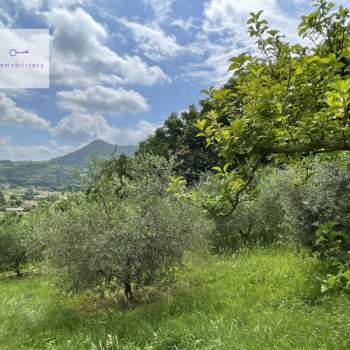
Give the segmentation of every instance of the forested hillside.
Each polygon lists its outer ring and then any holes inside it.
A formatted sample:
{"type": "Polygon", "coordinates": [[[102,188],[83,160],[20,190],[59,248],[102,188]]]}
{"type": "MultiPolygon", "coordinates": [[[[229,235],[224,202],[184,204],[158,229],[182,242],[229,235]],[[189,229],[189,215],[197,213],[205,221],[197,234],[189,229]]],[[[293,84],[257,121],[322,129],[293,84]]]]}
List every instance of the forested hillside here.
{"type": "Polygon", "coordinates": [[[50,160],[49,163],[53,165],[59,165],[67,167],[85,168],[88,166],[89,160],[92,156],[99,160],[118,156],[124,154],[128,156],[132,156],[135,152],[137,146],[123,146],[113,145],[101,140],[96,140],[76,151],[65,155],[61,157],[50,160]]]}
{"type": "Polygon", "coordinates": [[[80,187],[79,173],[85,172],[91,157],[94,157],[99,160],[118,156],[122,154],[131,155],[135,152],[137,146],[116,146],[100,140],[97,140],[78,150],[58,158],[47,161],[23,161],[13,162],[4,160],[0,160],[0,183],[5,183],[27,187],[35,186],[46,187],[55,190],[62,190],[78,188],[80,187]]]}
{"type": "Polygon", "coordinates": [[[46,187],[52,189],[63,189],[68,184],[72,184],[76,183],[74,169],[54,164],[51,164],[47,161],[38,162],[28,161],[14,162],[8,161],[0,161],[0,183],[4,183],[26,187],[37,186],[46,187]]]}

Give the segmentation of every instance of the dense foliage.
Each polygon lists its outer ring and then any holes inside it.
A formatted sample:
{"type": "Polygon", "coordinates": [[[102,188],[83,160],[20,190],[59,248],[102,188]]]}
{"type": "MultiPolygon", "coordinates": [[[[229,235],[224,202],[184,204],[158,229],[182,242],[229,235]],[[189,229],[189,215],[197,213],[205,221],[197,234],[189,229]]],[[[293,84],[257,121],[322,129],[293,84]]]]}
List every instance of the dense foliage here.
{"type": "Polygon", "coordinates": [[[38,228],[40,237],[46,242],[45,254],[64,285],[69,289],[75,291],[87,288],[105,290],[105,288],[122,287],[128,300],[132,300],[132,289],[170,281],[176,268],[181,267],[184,252],[199,242],[200,236],[209,226],[204,219],[192,219],[197,216],[196,209],[191,203],[187,204],[168,194],[165,190],[168,184],[168,177],[171,173],[171,164],[163,158],[154,156],[139,156],[128,163],[128,176],[120,175],[115,169],[116,162],[105,163],[97,168],[92,167],[91,182],[87,194],[77,194],[48,208],[45,222],[38,228]],[[113,167],[112,172],[107,164],[113,167]]]}
{"type": "Polygon", "coordinates": [[[328,280],[328,287],[340,286],[349,289],[349,229],[347,225],[347,179],[341,169],[341,161],[334,156],[338,151],[350,151],[350,11],[342,6],[336,9],[334,4],[325,0],[314,0],[315,11],[302,18],[298,33],[305,39],[315,43],[311,48],[285,42],[279,31],[270,29],[266,20],[262,19],[262,12],[252,13],[248,23],[248,32],[256,41],[256,52],[252,54],[244,53],[231,59],[230,70],[235,74],[229,85],[209,89],[206,112],[195,123],[209,146],[214,145],[226,162],[225,166],[216,167],[218,182],[213,192],[207,194],[204,206],[215,220],[217,228],[212,239],[215,247],[225,249],[247,241],[265,243],[276,241],[278,235],[284,236],[282,240],[289,242],[291,235],[296,243],[300,243],[319,253],[322,258],[327,258],[336,271],[328,280]],[[330,153],[336,160],[332,163],[322,164],[322,157],[314,170],[319,175],[303,177],[305,169],[296,172],[292,162],[321,153],[330,153]],[[271,175],[267,183],[262,182],[267,164],[281,168],[290,167],[284,173],[271,175]]]}
{"type": "Polygon", "coordinates": [[[63,190],[67,188],[67,184],[70,184],[70,188],[79,186],[76,174],[73,168],[52,164],[48,161],[38,162],[25,162],[27,161],[20,162],[0,161],[0,183],[8,183],[12,185],[27,187],[37,186],[44,187],[54,190],[63,190]]]}
{"type": "Polygon", "coordinates": [[[256,39],[257,56],[244,53],[231,59],[231,70],[234,74],[234,88],[211,89],[210,94],[213,108],[196,124],[209,144],[215,144],[220,149],[220,153],[234,170],[233,193],[230,200],[234,208],[238,203],[238,196],[250,186],[256,172],[262,165],[272,161],[278,163],[307,154],[349,150],[350,132],[349,116],[350,94],[350,77],[349,73],[350,51],[350,17],[349,10],[342,7],[335,11],[333,4],[324,0],[314,0],[315,11],[302,19],[299,32],[305,39],[319,43],[310,49],[301,45],[291,45],[284,41],[279,31],[270,29],[266,20],[262,19],[262,11],[252,15],[248,22],[248,31],[252,37],[256,39]],[[221,122],[223,113],[228,123],[221,122]]]}
{"type": "Polygon", "coordinates": [[[35,191],[31,188],[27,189],[23,195],[23,199],[28,200],[33,200],[34,198],[34,197],[39,193],[35,191]]]}
{"type": "Polygon", "coordinates": [[[6,203],[6,199],[4,194],[3,191],[0,190],[0,208],[4,207],[6,203]]]}
{"type": "Polygon", "coordinates": [[[12,215],[8,215],[0,220],[0,272],[9,271],[16,272],[17,276],[21,277],[22,273],[21,271],[23,264],[27,261],[27,257],[25,245],[23,241],[23,236],[24,232],[21,229],[20,218],[12,215]]]}
{"type": "Polygon", "coordinates": [[[177,175],[185,177],[189,183],[193,183],[199,179],[201,174],[212,170],[212,167],[218,164],[219,158],[212,147],[207,147],[205,140],[197,137],[198,133],[196,122],[201,116],[203,112],[197,111],[196,106],[191,105],[186,112],[178,113],[174,113],[165,121],[164,125],[156,130],[154,134],[149,137],[146,141],[140,143],[138,153],[150,153],[164,157],[168,160],[172,158],[175,163],[174,170],[177,175]]]}
{"type": "MultiPolygon", "coordinates": [[[[210,176],[198,186],[196,197],[193,199],[201,202],[208,214],[215,222],[215,230],[210,232],[209,240],[214,251],[236,250],[243,246],[251,246],[255,244],[275,244],[308,249],[325,262],[329,274],[325,279],[323,289],[337,288],[350,289],[350,255],[350,209],[349,205],[350,183],[349,171],[350,167],[350,161],[348,155],[341,154],[337,157],[320,156],[315,158],[304,158],[302,162],[290,165],[284,169],[280,168],[267,167],[254,181],[254,189],[248,193],[243,194],[235,210],[226,212],[230,205],[222,194],[222,190],[227,180],[225,174],[221,176],[210,176]]],[[[178,188],[176,192],[181,193],[178,188]]],[[[175,179],[173,183],[179,180],[175,179]]]]}

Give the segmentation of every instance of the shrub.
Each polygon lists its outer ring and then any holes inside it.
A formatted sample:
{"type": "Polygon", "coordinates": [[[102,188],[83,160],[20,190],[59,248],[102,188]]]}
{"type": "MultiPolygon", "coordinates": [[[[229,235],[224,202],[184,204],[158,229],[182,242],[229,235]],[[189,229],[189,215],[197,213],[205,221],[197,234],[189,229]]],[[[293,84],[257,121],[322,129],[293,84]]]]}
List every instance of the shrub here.
{"type": "Polygon", "coordinates": [[[319,227],[316,232],[318,249],[320,253],[320,257],[326,260],[328,269],[328,273],[324,281],[322,287],[323,291],[338,289],[350,291],[350,232],[338,231],[334,228],[338,225],[334,222],[327,222],[319,227]]]}
{"type": "Polygon", "coordinates": [[[123,287],[127,299],[131,300],[133,287],[138,288],[172,280],[175,270],[182,265],[182,260],[185,250],[190,248],[197,235],[193,230],[192,206],[177,199],[165,191],[172,165],[160,157],[140,156],[132,161],[129,178],[122,177],[115,173],[106,172],[94,177],[94,183],[90,184],[88,194],[71,196],[67,201],[54,204],[48,211],[45,229],[47,233],[47,245],[46,254],[55,271],[66,288],[73,291],[89,288],[123,287]]]}
{"type": "Polygon", "coordinates": [[[6,200],[3,192],[0,190],[0,207],[4,207],[6,204],[6,200]]]}
{"type": "Polygon", "coordinates": [[[234,193],[234,189],[230,188],[229,177],[210,176],[201,186],[202,202],[209,215],[215,219],[217,228],[213,238],[219,240],[214,244],[225,247],[235,247],[248,242],[254,243],[289,242],[293,241],[297,244],[301,244],[315,251],[319,251],[318,239],[316,233],[318,228],[328,222],[335,222],[335,231],[350,232],[350,159],[343,155],[336,158],[330,158],[322,156],[314,158],[305,158],[301,163],[291,164],[284,169],[266,169],[251,187],[249,192],[243,196],[235,211],[230,213],[229,196],[225,191],[234,193]]]}
{"type": "Polygon", "coordinates": [[[291,244],[294,238],[292,229],[285,219],[285,210],[284,203],[291,189],[290,179],[277,170],[267,170],[254,185],[254,190],[242,197],[240,203],[234,211],[230,211],[231,206],[227,199],[228,197],[225,191],[230,191],[227,182],[229,179],[223,177],[213,176],[209,176],[199,187],[199,195],[201,203],[206,209],[207,214],[215,223],[215,229],[210,232],[209,238],[213,251],[235,250],[242,246],[256,244],[286,243],[291,244]]]}
{"type": "Polygon", "coordinates": [[[33,189],[29,189],[24,193],[23,198],[26,200],[33,200],[35,195],[37,194],[33,189]]]}
{"type": "Polygon", "coordinates": [[[302,244],[314,251],[319,251],[318,238],[316,232],[321,226],[329,222],[335,223],[333,227],[335,231],[339,231],[350,232],[350,159],[344,156],[337,159],[329,159],[322,157],[317,158],[307,164],[307,180],[295,185],[289,197],[289,201],[286,201],[286,209],[288,213],[286,218],[297,232],[298,238],[302,244]]]}
{"type": "Polygon", "coordinates": [[[0,272],[10,271],[15,271],[19,278],[22,274],[21,270],[22,266],[27,260],[26,250],[23,242],[22,237],[21,218],[17,216],[11,215],[6,215],[0,222],[0,272]]]}
{"type": "Polygon", "coordinates": [[[328,274],[323,284],[323,290],[334,289],[350,289],[350,171],[350,160],[345,154],[336,157],[320,156],[312,158],[304,158],[301,163],[291,164],[286,169],[267,169],[253,185],[248,195],[244,196],[234,212],[224,215],[220,214],[227,212],[228,205],[225,201],[228,197],[224,192],[229,179],[224,177],[210,177],[203,185],[204,202],[209,214],[215,219],[216,229],[211,233],[210,237],[214,250],[238,249],[242,245],[261,243],[265,244],[276,243],[301,245],[316,253],[325,262],[328,269],[328,274]]]}

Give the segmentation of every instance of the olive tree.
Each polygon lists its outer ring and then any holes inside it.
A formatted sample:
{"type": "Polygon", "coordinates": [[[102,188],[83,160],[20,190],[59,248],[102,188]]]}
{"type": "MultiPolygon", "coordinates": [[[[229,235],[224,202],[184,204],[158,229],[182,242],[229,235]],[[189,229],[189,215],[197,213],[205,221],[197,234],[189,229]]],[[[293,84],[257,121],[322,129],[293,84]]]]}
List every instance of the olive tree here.
{"type": "MultiPolygon", "coordinates": [[[[55,203],[48,210],[45,228],[47,243],[46,254],[55,271],[68,289],[75,291],[82,289],[110,287],[114,285],[123,288],[126,298],[130,301],[133,295],[132,289],[168,281],[172,278],[177,268],[181,267],[184,251],[189,248],[197,233],[193,231],[192,218],[193,209],[189,203],[182,202],[165,191],[171,171],[171,166],[164,158],[140,155],[130,163],[128,170],[128,177],[122,176],[117,172],[105,171],[90,184],[88,193],[71,196],[66,202],[55,203]]],[[[102,168],[106,171],[106,163],[102,168]]]]}
{"type": "Polygon", "coordinates": [[[13,215],[7,215],[0,220],[0,271],[12,271],[16,273],[19,278],[23,275],[21,270],[22,266],[27,260],[26,250],[23,241],[23,233],[21,225],[21,218],[17,216],[13,215]]]}

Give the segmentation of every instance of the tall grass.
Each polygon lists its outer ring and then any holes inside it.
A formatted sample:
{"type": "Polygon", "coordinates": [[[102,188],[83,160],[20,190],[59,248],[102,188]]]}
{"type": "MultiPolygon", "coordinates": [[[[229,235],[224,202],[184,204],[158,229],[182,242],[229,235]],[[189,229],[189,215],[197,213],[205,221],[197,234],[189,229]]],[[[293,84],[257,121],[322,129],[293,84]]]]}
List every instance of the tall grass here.
{"type": "Polygon", "coordinates": [[[90,295],[70,297],[59,292],[51,281],[41,277],[28,277],[22,280],[7,278],[0,279],[0,350],[29,349],[122,349],[126,350],[147,349],[216,349],[350,349],[350,299],[344,295],[320,295],[319,282],[315,282],[316,260],[308,256],[279,249],[257,249],[234,256],[218,257],[190,257],[176,285],[167,290],[149,290],[144,293],[139,304],[126,309],[121,301],[110,299],[103,302],[90,295]]]}

